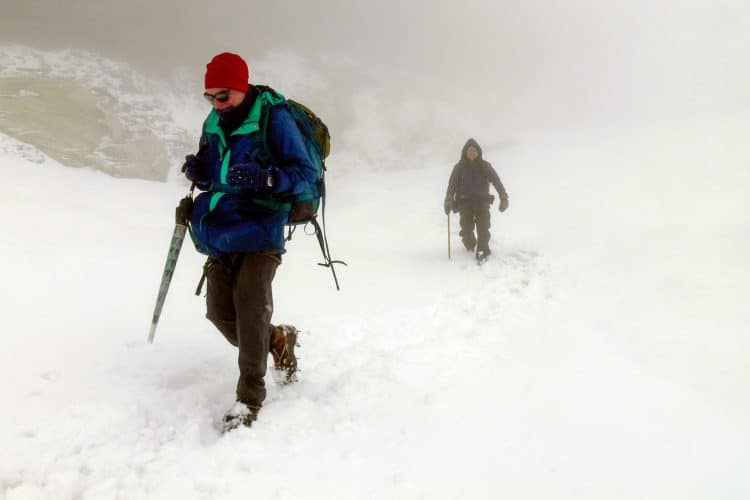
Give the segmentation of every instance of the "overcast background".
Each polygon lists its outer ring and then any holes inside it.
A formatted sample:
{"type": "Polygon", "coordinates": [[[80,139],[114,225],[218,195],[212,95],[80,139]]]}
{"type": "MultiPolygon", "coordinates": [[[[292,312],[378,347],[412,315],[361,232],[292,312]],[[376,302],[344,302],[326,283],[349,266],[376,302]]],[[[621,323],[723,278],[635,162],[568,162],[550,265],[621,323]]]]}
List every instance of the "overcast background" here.
{"type": "Polygon", "coordinates": [[[428,95],[437,105],[449,99],[480,120],[492,117],[518,127],[560,127],[692,117],[704,113],[747,111],[750,107],[750,71],[747,54],[750,25],[750,8],[744,0],[628,1],[515,0],[498,2],[466,1],[352,2],[341,0],[313,1],[253,2],[232,0],[166,2],[105,0],[99,1],[3,0],[0,22],[0,43],[19,43],[43,49],[84,48],[135,65],[154,74],[167,75],[184,66],[201,72],[212,55],[225,50],[240,52],[253,68],[253,61],[270,53],[292,53],[309,61],[336,84],[330,91],[346,94],[363,85],[401,89],[404,95],[428,95]]]}

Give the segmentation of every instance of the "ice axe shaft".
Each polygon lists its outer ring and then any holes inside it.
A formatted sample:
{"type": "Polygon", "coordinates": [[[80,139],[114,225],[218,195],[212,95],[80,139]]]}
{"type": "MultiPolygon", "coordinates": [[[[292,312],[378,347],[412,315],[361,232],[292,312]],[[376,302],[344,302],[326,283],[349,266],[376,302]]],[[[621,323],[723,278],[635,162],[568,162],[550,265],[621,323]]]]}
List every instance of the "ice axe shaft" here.
{"type": "Polygon", "coordinates": [[[450,261],[451,259],[451,243],[450,232],[451,234],[450,225],[450,214],[447,214],[447,220],[448,226],[447,224],[448,230],[448,257],[450,261]]]}
{"type": "Polygon", "coordinates": [[[157,297],[148,338],[148,343],[153,343],[155,332],[176,265],[183,242],[186,234],[187,226],[180,224],[176,224],[174,228],[166,261],[157,297]]]}
{"type": "Polygon", "coordinates": [[[192,193],[195,185],[194,182],[189,194],[181,200],[175,212],[175,225],[170,243],[167,257],[163,272],[150,327],[148,338],[148,343],[153,343],[156,329],[177,262],[188,227],[188,222],[192,206],[192,193]]]}

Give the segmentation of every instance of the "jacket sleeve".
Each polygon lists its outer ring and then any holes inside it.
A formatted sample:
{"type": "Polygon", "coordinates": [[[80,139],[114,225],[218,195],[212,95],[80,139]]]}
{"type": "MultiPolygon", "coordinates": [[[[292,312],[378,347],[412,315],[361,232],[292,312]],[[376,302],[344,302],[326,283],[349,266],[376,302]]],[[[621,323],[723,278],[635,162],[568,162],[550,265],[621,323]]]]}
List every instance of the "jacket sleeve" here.
{"type": "Polygon", "coordinates": [[[275,182],[274,193],[298,194],[306,191],[318,180],[318,170],[309,154],[303,137],[293,118],[285,106],[276,106],[270,110],[268,141],[275,163],[275,182]]]}
{"type": "Polygon", "coordinates": [[[459,185],[461,176],[460,173],[460,163],[455,165],[450,176],[448,186],[446,193],[446,199],[453,199],[455,195],[459,185]]]}
{"type": "Polygon", "coordinates": [[[490,163],[486,161],[486,171],[488,180],[490,181],[498,193],[498,194],[501,199],[506,198],[507,200],[508,195],[497,173],[490,163]]]}

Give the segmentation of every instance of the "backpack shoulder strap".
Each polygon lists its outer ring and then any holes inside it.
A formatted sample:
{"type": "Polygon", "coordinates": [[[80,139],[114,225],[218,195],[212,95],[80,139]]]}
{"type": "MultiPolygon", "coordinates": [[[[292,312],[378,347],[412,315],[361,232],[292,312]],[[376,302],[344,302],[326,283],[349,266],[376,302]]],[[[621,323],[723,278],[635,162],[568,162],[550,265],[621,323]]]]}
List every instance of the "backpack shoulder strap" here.
{"type": "Polygon", "coordinates": [[[272,109],[279,106],[287,106],[285,97],[270,87],[263,85],[256,85],[255,87],[258,93],[257,99],[261,99],[261,108],[258,122],[259,130],[251,135],[252,147],[258,151],[256,158],[260,163],[272,163],[274,159],[274,155],[269,145],[268,139],[270,114],[272,109]]]}

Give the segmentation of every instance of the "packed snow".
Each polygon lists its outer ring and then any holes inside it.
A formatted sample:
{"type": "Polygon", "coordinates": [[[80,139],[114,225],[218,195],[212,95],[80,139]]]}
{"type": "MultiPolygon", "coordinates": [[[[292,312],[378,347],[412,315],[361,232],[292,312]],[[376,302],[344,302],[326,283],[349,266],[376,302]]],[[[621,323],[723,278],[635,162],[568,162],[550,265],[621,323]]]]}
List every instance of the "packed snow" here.
{"type": "MultiPolygon", "coordinates": [[[[174,207],[187,190],[185,183],[113,178],[93,169],[69,169],[28,143],[0,133],[0,165],[4,237],[0,241],[4,277],[0,291],[0,386],[5,408],[0,416],[0,497],[8,499],[451,498],[747,498],[750,494],[750,410],[746,297],[750,291],[747,143],[747,117],[723,115],[610,130],[520,131],[514,141],[485,148],[485,157],[496,167],[510,195],[510,209],[502,215],[492,206],[492,258],[480,268],[461,246],[455,214],[449,234],[441,199],[462,143],[455,143],[455,154],[397,170],[357,169],[346,163],[357,151],[336,151],[329,162],[327,220],[332,255],[349,263],[337,269],[342,290],[337,292],[313,236],[295,233],[274,282],[274,322],[295,324],[301,331],[299,383],[281,387],[268,375],[269,396],[254,427],[221,435],[219,421],[234,399],[236,352],[205,318],[204,298],[193,295],[204,260],[186,240],[152,346],[145,340],[173,226],[174,207]]],[[[375,149],[376,132],[361,137],[364,148],[375,149]]],[[[497,136],[478,128],[476,140],[497,136]]]]}

